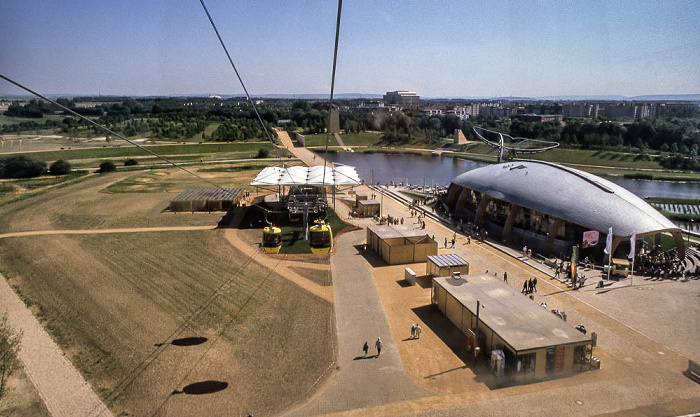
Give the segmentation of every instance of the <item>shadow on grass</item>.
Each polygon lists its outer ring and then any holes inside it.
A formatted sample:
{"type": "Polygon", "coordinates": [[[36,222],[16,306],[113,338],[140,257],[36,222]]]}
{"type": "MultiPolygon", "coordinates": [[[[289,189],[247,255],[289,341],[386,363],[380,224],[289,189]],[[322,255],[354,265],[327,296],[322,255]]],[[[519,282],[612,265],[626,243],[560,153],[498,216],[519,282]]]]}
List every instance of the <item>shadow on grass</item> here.
{"type": "Polygon", "coordinates": [[[174,390],[171,395],[181,394],[198,395],[209,394],[221,391],[227,388],[229,384],[227,382],[219,381],[209,380],[190,384],[184,387],[182,391],[174,390]]]}

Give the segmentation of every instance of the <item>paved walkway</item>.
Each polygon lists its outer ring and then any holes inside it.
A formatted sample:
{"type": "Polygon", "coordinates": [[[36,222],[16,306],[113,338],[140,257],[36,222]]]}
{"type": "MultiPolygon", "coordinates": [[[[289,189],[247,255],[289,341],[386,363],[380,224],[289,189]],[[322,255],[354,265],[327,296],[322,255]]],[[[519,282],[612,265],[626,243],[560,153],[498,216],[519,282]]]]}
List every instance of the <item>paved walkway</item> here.
{"type": "Polygon", "coordinates": [[[0,274],[0,315],[7,311],[9,324],[16,330],[21,330],[23,334],[19,356],[24,366],[26,374],[34,385],[51,415],[55,417],[98,416],[108,417],[113,415],[97,396],[68,359],[64,356],[62,351],[12,289],[5,278],[0,274]]]}
{"type": "Polygon", "coordinates": [[[432,393],[415,385],[405,373],[368,264],[355,247],[364,242],[366,231],[360,230],[341,235],[336,241],[336,252],[331,259],[339,351],[338,356],[338,366],[340,371],[336,377],[320,395],[305,406],[291,413],[293,417],[336,412],[380,405],[430,396],[432,393]],[[375,342],[378,336],[382,338],[382,354],[376,359],[375,342]],[[362,345],[366,340],[370,346],[368,358],[363,358],[362,345]]]}

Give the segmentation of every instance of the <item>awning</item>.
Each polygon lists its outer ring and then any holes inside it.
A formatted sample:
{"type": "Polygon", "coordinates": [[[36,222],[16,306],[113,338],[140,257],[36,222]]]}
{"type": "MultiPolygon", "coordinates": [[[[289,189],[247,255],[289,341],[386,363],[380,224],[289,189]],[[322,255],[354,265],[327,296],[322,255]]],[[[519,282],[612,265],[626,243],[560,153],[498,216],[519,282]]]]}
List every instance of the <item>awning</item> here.
{"type": "Polygon", "coordinates": [[[249,185],[254,186],[275,186],[284,185],[288,186],[299,185],[331,186],[348,185],[359,185],[361,181],[354,166],[335,164],[330,167],[319,166],[305,167],[300,166],[286,167],[267,167],[263,169],[249,185]]]}

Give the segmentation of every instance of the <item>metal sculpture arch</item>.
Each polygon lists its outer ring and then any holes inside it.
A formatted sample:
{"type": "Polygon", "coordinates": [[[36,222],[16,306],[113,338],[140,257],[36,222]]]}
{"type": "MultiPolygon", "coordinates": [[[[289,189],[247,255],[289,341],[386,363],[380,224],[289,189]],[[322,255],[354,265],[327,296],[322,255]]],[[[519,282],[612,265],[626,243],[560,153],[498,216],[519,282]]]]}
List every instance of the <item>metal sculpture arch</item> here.
{"type": "Polygon", "coordinates": [[[473,127],[475,133],[479,139],[488,145],[493,148],[498,149],[498,162],[511,160],[517,157],[517,154],[534,154],[543,152],[557,147],[561,144],[557,142],[517,137],[514,138],[507,134],[478,127],[473,127]],[[490,140],[483,136],[480,131],[489,133],[496,136],[496,140],[490,140]]]}

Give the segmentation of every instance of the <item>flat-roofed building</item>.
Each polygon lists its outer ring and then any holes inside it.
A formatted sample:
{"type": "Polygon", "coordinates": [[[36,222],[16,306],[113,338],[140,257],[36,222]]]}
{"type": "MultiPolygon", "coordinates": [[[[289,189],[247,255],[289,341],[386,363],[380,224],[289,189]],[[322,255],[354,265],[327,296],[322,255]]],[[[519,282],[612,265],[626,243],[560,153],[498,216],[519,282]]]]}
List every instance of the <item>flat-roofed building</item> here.
{"type": "Polygon", "coordinates": [[[394,91],[392,92],[387,92],[383,97],[384,102],[388,104],[395,104],[401,107],[418,107],[420,102],[420,96],[418,96],[416,92],[406,91],[394,91]]]}
{"type": "Polygon", "coordinates": [[[375,252],[389,265],[424,262],[428,256],[437,254],[437,242],[423,231],[406,226],[400,226],[380,225],[367,227],[367,247],[375,252]]]}
{"type": "Polygon", "coordinates": [[[569,374],[589,368],[592,339],[576,329],[558,316],[548,311],[506,283],[490,274],[482,273],[455,278],[451,277],[439,277],[432,280],[431,302],[458,328],[469,338],[466,348],[472,352],[478,347],[483,355],[490,357],[490,351],[501,350],[504,354],[504,377],[515,380],[541,379],[569,374]]]}

